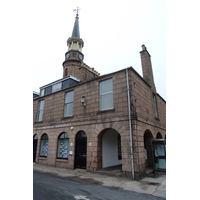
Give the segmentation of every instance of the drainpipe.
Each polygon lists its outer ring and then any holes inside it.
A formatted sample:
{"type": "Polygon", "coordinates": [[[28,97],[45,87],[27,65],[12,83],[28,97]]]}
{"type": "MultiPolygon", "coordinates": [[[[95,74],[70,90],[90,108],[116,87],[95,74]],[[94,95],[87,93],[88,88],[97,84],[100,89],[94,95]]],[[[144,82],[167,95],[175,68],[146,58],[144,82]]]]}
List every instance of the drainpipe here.
{"type": "Polygon", "coordinates": [[[130,99],[129,88],[128,73],[128,69],[126,69],[127,86],[128,103],[129,115],[129,121],[130,135],[130,140],[131,154],[132,171],[132,176],[134,180],[134,170],[133,155],[133,150],[132,139],[132,135],[131,120],[131,116],[130,103],[130,99]]]}

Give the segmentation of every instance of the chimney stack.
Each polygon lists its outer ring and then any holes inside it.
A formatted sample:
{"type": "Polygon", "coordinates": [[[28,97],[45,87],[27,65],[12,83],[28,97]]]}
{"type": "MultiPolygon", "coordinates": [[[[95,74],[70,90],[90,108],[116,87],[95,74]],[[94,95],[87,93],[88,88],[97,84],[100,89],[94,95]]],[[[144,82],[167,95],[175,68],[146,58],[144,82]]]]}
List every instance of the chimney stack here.
{"type": "Polygon", "coordinates": [[[151,57],[145,46],[146,45],[142,45],[142,51],[140,53],[141,59],[142,69],[143,75],[143,79],[150,85],[154,92],[156,92],[156,89],[154,81],[153,72],[151,62],[151,58],[149,57],[151,57]]]}

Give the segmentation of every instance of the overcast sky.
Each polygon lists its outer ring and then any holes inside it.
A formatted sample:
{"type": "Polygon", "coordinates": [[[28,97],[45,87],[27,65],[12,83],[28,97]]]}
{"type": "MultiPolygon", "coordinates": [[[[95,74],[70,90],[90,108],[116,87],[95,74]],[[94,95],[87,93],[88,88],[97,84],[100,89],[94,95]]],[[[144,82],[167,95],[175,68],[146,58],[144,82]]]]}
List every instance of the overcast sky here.
{"type": "Polygon", "coordinates": [[[65,58],[65,53],[67,50],[66,40],[71,36],[75,19],[76,12],[72,9],[80,8],[79,20],[80,36],[84,42],[84,46],[82,50],[84,57],[84,62],[91,67],[95,68],[101,75],[109,73],[132,66],[142,77],[142,72],[140,56],[141,46],[144,43],[151,56],[153,71],[157,92],[166,100],[166,8],[164,0],[131,0],[115,1],[111,0],[107,1],[81,0],[65,1],[67,0],[51,1],[43,1],[33,5],[34,14],[32,28],[31,38],[33,46],[30,53],[33,55],[30,65],[33,70],[33,90],[39,92],[40,87],[61,78],[63,73],[62,64],[65,58]]]}

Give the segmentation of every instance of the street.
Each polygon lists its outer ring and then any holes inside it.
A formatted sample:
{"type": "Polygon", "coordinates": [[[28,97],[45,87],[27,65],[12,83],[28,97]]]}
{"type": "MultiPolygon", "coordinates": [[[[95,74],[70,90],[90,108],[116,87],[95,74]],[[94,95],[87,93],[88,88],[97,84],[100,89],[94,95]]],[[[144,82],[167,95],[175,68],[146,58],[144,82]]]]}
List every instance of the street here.
{"type": "Polygon", "coordinates": [[[154,196],[128,191],[123,190],[116,188],[102,186],[100,182],[94,182],[91,180],[87,180],[87,182],[83,182],[82,180],[78,180],[74,178],[62,177],[50,174],[33,171],[33,200],[46,200],[44,199],[51,200],[132,200],[130,199],[137,200],[164,200],[165,198],[154,197],[154,196]]]}

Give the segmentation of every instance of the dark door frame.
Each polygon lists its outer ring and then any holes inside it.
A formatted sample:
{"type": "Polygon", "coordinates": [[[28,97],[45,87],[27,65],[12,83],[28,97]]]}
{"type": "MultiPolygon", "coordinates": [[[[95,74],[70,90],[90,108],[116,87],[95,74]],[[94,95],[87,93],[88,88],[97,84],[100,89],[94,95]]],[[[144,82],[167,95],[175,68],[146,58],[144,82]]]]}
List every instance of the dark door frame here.
{"type": "Polygon", "coordinates": [[[79,168],[86,169],[87,161],[87,136],[85,132],[84,131],[80,131],[76,134],[75,147],[75,161],[74,168],[79,168]]]}
{"type": "Polygon", "coordinates": [[[37,150],[38,137],[36,133],[33,138],[33,163],[35,163],[37,150]]]}

